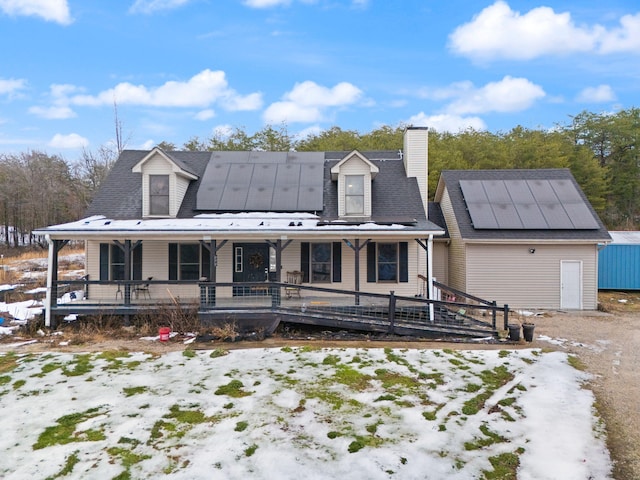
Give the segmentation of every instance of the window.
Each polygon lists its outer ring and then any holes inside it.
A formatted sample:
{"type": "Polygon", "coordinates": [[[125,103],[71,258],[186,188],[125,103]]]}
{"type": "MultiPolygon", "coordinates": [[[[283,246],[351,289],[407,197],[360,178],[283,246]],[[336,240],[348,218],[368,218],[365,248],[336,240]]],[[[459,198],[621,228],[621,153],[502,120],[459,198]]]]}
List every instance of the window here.
{"type": "Polygon", "coordinates": [[[169,175],[149,175],[149,211],[150,215],[169,215],[169,175]]]}
{"type": "Polygon", "coordinates": [[[377,280],[381,282],[393,282],[397,281],[398,260],[397,251],[397,244],[393,243],[378,243],[377,260],[377,280]]]}
{"type": "Polygon", "coordinates": [[[345,215],[364,215],[364,175],[345,175],[345,215]]]}
{"type": "Polygon", "coordinates": [[[373,283],[378,282],[408,282],[408,242],[391,243],[369,242],[367,245],[367,282],[373,283]]]}
{"type": "Polygon", "coordinates": [[[170,243],[169,246],[169,280],[198,280],[203,277],[208,277],[209,265],[209,251],[198,244],[191,244],[187,243],[183,244],[170,243]]]}
{"type": "Polygon", "coordinates": [[[301,255],[300,260],[300,269],[303,274],[302,283],[316,282],[314,283],[338,283],[342,282],[342,278],[341,274],[342,270],[342,242],[322,243],[314,243],[302,242],[300,251],[301,255]]]}
{"type": "MultiPolygon", "coordinates": [[[[125,253],[123,248],[115,244],[102,243],[100,246],[100,280],[125,280],[125,253]]],[[[132,249],[131,260],[131,267],[129,279],[138,280],[142,279],[142,246],[141,244],[132,249]]]]}
{"type": "Polygon", "coordinates": [[[329,283],[331,280],[331,265],[332,261],[331,250],[331,243],[311,243],[311,283],[329,283]]]}

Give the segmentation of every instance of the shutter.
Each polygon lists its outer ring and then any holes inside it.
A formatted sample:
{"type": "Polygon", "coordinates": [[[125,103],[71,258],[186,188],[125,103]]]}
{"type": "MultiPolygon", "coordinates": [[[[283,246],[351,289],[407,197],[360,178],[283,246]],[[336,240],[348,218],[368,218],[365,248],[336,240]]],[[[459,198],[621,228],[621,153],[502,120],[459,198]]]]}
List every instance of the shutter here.
{"type": "Polygon", "coordinates": [[[333,242],[332,251],[332,281],[336,283],[341,283],[341,250],[342,242],[333,242]]]}
{"type": "Polygon", "coordinates": [[[99,275],[100,281],[109,281],[109,244],[105,243],[101,243],[100,246],[99,275]]]}
{"type": "Polygon", "coordinates": [[[399,242],[399,282],[409,282],[408,261],[408,242],[399,242]]]}
{"type": "Polygon", "coordinates": [[[137,247],[133,249],[132,256],[132,266],[133,280],[142,280],[142,244],[137,246],[137,247]]]}
{"type": "Polygon", "coordinates": [[[376,242],[369,242],[367,245],[367,283],[375,283],[377,278],[376,269],[376,242]]]}
{"type": "Polygon", "coordinates": [[[173,243],[169,243],[169,280],[178,280],[178,244],[173,243]]]}
{"type": "Polygon", "coordinates": [[[309,264],[310,260],[309,256],[310,252],[310,246],[309,242],[301,242],[301,249],[300,268],[303,273],[302,283],[309,283],[309,276],[310,266],[309,264]]]}
{"type": "Polygon", "coordinates": [[[209,266],[210,260],[210,250],[202,245],[200,247],[201,255],[200,278],[205,277],[210,281],[210,264],[209,266]]]}

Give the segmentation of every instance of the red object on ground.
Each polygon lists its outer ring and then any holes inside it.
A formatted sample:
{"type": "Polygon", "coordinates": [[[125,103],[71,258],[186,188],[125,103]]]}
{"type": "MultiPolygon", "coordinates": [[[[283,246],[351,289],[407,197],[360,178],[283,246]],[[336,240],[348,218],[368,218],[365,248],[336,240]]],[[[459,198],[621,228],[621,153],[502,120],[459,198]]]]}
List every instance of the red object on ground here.
{"type": "Polygon", "coordinates": [[[159,330],[159,339],[161,342],[165,342],[169,340],[171,329],[168,327],[161,327],[159,330]]]}

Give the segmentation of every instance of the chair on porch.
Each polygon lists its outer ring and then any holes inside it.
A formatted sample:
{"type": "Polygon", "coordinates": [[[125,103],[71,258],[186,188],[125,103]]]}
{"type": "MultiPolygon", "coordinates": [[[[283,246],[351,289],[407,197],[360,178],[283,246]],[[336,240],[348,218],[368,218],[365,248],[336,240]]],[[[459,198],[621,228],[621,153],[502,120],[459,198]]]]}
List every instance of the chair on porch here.
{"type": "MultiPolygon", "coordinates": [[[[142,293],[143,297],[147,296],[145,297],[149,299],[150,299],[150,283],[144,283],[144,284],[135,285],[134,292],[136,296],[136,298],[139,298],[142,293]]],[[[154,278],[150,276],[146,279],[149,282],[154,278]]]]}
{"type": "Polygon", "coordinates": [[[288,284],[284,287],[286,296],[288,298],[292,298],[293,294],[297,296],[297,298],[301,298],[300,290],[299,286],[302,282],[303,272],[299,271],[286,271],[287,277],[286,283],[288,284]]]}

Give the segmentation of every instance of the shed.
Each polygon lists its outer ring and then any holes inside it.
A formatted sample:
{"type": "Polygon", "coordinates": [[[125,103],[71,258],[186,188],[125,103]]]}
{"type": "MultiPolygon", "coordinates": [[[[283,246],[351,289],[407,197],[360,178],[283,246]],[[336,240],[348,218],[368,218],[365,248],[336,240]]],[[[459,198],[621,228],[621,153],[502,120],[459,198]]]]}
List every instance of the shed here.
{"type": "Polygon", "coordinates": [[[598,285],[599,289],[608,290],[640,290],[640,231],[611,231],[612,242],[599,252],[598,277],[598,285]]]}

